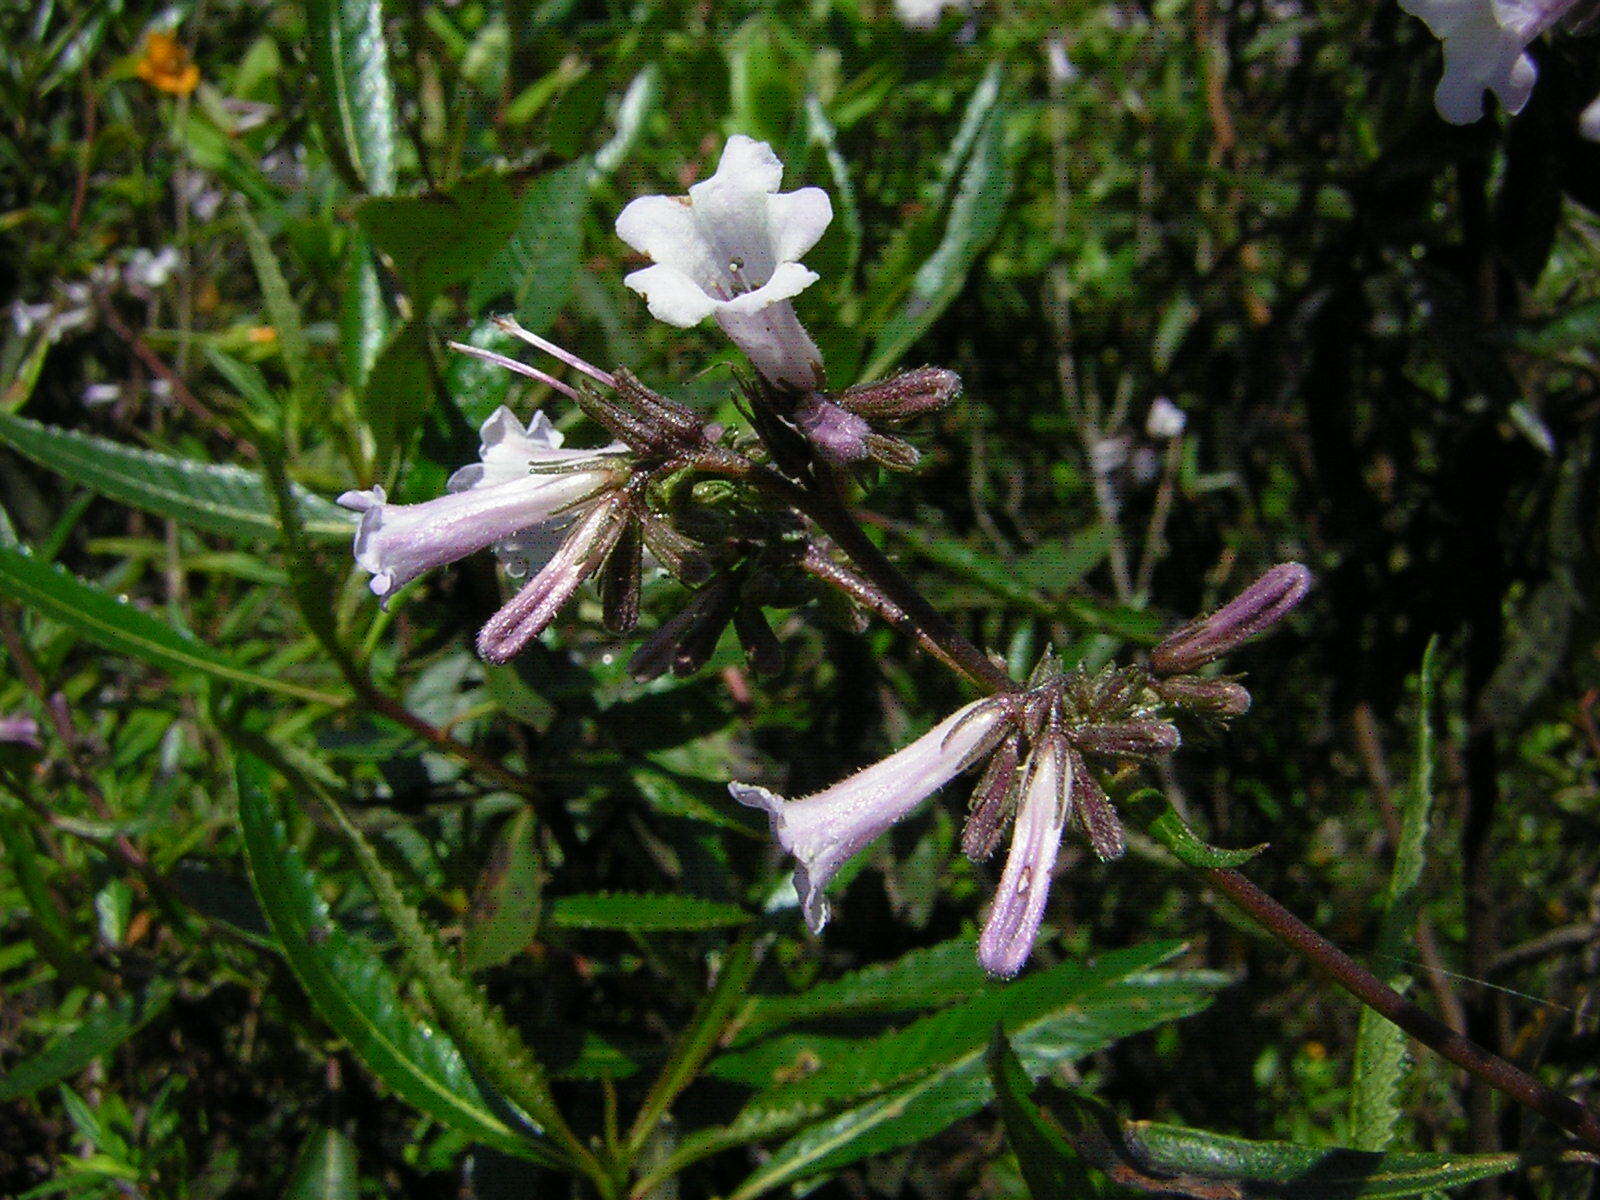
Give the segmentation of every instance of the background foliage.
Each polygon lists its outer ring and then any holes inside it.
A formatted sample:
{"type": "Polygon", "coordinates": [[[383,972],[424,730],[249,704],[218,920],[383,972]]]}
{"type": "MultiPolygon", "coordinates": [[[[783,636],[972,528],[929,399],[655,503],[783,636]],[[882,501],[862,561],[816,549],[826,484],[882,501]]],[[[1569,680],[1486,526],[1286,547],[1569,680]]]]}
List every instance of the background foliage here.
{"type": "MultiPolygon", "coordinates": [[[[646,1109],[630,1143],[641,1171],[683,1165],[682,1194],[747,1196],[810,1179],[835,1196],[1041,1195],[1102,1184],[1122,1161],[1249,1180],[1342,1178],[1322,1147],[1395,1150],[1343,1187],[1406,1195],[1516,1168],[1550,1133],[1398,1043],[1206,894],[1148,838],[1114,868],[1070,850],[1035,966],[1012,986],[982,980],[969,936],[993,874],[954,852],[959,811],[948,798],[871,850],[822,942],[804,937],[760,821],[725,796],[733,775],[810,791],[900,743],[965,697],[892,633],[815,604],[784,615],[785,670],[757,685],[729,643],[697,677],[634,685],[586,602],[510,668],[477,662],[469,635],[500,595],[487,555],[434,575],[381,613],[349,566],[347,517],[328,498],[379,481],[405,501],[435,496],[493,407],[549,399],[442,347],[451,338],[498,346],[497,311],[733,421],[728,352],[711,331],[669,332],[620,283],[629,263],[610,223],[627,199],[703,178],[728,132],[770,140],[796,183],[827,187],[839,216],[809,262],[824,278],[799,302],[837,384],[928,361],[962,373],[964,401],[916,430],[922,470],[863,482],[874,528],[942,610],[1021,669],[1048,643],[1094,663],[1138,647],[1285,557],[1308,562],[1321,582],[1292,629],[1248,656],[1255,710],[1225,743],[1194,735],[1163,784],[1215,844],[1272,846],[1248,868],[1273,894],[1476,1037],[1577,1094],[1594,1088],[1600,913],[1597,694],[1597,149],[1577,139],[1572,114],[1597,89],[1591,41],[1554,41],[1524,114],[1453,130],[1432,114],[1437,45],[1393,4],[987,4],[916,32],[871,0],[762,3],[151,4],[13,4],[0,13],[0,288],[14,304],[0,343],[0,715],[37,721],[40,746],[0,745],[0,1193],[499,1196],[551,1186],[549,1153],[522,1135],[514,1085],[483,1073],[482,1037],[527,1042],[582,1139],[646,1109]],[[682,1029],[716,1034],[665,1121],[651,1084],[682,1029]],[[1069,1151],[1114,1113],[1148,1122],[1082,1170],[1069,1151]],[[510,1020],[462,1019],[439,987],[471,976],[510,1020]],[[1147,434],[1143,414],[1163,395],[1189,416],[1178,441],[1147,434]],[[1421,1152],[1515,1152],[1447,1177],[1421,1152]],[[1437,679],[1420,706],[1413,680],[1434,636],[1437,679]],[[317,795],[337,796],[361,833],[343,837],[317,795]],[[420,956],[403,911],[442,943],[420,956]],[[1267,1153],[1229,1137],[1298,1142],[1267,1153]]],[[[1503,1186],[1586,1195],[1582,1172],[1546,1164],[1503,1186]]],[[[682,601],[666,583],[646,598],[658,618],[682,601]]]]}

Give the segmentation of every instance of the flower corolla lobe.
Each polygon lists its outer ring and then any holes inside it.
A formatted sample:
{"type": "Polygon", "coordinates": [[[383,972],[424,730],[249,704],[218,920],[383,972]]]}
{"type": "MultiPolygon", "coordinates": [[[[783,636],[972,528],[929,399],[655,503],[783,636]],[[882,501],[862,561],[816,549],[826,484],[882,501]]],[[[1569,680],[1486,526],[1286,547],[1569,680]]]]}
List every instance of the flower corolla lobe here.
{"type": "Polygon", "coordinates": [[[688,196],[642,196],[630,202],[618,217],[615,231],[630,247],[650,257],[655,264],[626,276],[624,283],[644,296],[653,317],[685,329],[711,315],[770,383],[805,390],[822,386],[821,355],[794,313],[790,300],[819,278],[797,260],[817,243],[833,216],[827,193],[815,187],[779,194],[783,166],[769,146],[743,135],[729,138],[715,174],[689,188],[688,196]]]}

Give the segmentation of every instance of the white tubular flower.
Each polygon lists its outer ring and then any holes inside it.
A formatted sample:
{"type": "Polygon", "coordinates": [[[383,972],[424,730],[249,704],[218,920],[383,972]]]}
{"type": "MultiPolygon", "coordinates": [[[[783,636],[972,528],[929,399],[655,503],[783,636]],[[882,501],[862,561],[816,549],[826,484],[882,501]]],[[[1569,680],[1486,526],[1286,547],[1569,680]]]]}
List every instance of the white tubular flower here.
{"type": "Polygon", "coordinates": [[[1509,114],[1519,113],[1529,98],[1537,76],[1536,66],[1526,52],[1527,46],[1571,10],[1575,0],[1400,0],[1402,9],[1424,21],[1444,46],[1444,71],[1435,92],[1435,105],[1442,119],[1454,124],[1468,124],[1482,117],[1485,91],[1493,91],[1509,114]]]}
{"type": "Polygon", "coordinates": [[[971,0],[894,0],[894,10],[899,20],[908,27],[921,30],[932,30],[937,27],[946,9],[965,11],[972,6],[971,0]]]}
{"type": "Polygon", "coordinates": [[[1010,977],[1018,973],[1031,953],[1043,916],[1072,791],[1072,768],[1066,743],[1055,735],[1037,747],[1031,757],[1012,834],[1009,853],[988,919],[980,937],[977,954],[980,965],[993,976],[1010,977]]]}
{"type": "Polygon", "coordinates": [[[769,146],[740,134],[729,138],[715,175],[692,186],[687,197],[649,196],[633,199],[618,217],[615,230],[626,244],[650,257],[656,265],[629,274],[623,282],[646,298],[651,315],[677,327],[688,329],[710,315],[772,384],[803,390],[819,389],[824,382],[820,352],[795,315],[790,300],[819,278],[797,260],[817,243],[832,218],[831,200],[819,187],[779,194],[783,166],[769,146]]]}
{"type": "Polygon", "coordinates": [[[615,455],[622,447],[575,451],[561,450],[562,437],[540,413],[524,428],[510,411],[502,406],[481,427],[480,463],[459,469],[447,482],[451,493],[419,504],[389,504],[381,487],[341,494],[337,503],[362,514],[353,548],[357,564],[371,574],[370,589],[383,599],[424,572],[493,545],[514,576],[546,561],[561,542],[557,535],[601,495],[621,483],[627,474],[615,455]]]}
{"type": "Polygon", "coordinates": [[[829,917],[829,905],[824,891],[835,874],[854,855],[912,811],[989,749],[1006,717],[1006,709],[990,701],[978,701],[964,707],[903,749],[814,795],[790,801],[763,788],[739,783],[730,783],[730,792],[738,802],[767,811],[778,843],[797,859],[795,881],[806,923],[813,932],[820,932],[829,917]]]}

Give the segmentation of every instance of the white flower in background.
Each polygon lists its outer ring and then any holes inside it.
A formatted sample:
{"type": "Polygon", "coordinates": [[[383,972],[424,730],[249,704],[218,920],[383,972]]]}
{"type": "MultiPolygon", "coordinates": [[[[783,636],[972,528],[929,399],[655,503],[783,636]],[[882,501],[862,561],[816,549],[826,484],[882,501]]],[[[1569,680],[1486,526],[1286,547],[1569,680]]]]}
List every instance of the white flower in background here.
{"type": "Polygon", "coordinates": [[[766,811],[779,844],[797,859],[795,878],[805,920],[813,933],[821,930],[830,916],[825,890],[834,875],[852,857],[973,763],[975,758],[992,747],[1007,711],[987,699],[967,705],[901,750],[818,793],[791,801],[760,787],[738,783],[728,785],[735,800],[766,811]]]}
{"type": "Polygon", "coordinates": [[[124,282],[131,288],[138,289],[159,290],[169,281],[180,262],[178,251],[170,245],[154,252],[142,247],[133,251],[123,269],[124,282]]]}
{"type": "MultiPolygon", "coordinates": [[[[1435,92],[1435,106],[1443,119],[1454,124],[1469,124],[1484,115],[1484,92],[1494,92],[1503,107],[1511,114],[1519,113],[1529,98],[1538,72],[1526,49],[1534,40],[1569,13],[1577,0],[1401,0],[1401,8],[1424,21],[1444,46],[1444,70],[1435,92]]],[[[1600,112],[1593,104],[1585,112],[1579,126],[1585,136],[1593,138],[1600,132],[1600,112]]]]}
{"type": "Polygon", "coordinates": [[[1186,426],[1186,416],[1182,410],[1167,397],[1161,396],[1154,400],[1147,415],[1145,426],[1146,434],[1153,439],[1165,441],[1175,438],[1182,434],[1186,426]]]}
{"type": "Polygon", "coordinates": [[[769,383],[809,391],[824,384],[820,352],[797,318],[790,301],[819,277],[797,260],[817,243],[833,216],[828,195],[817,187],[779,194],[783,166],[769,146],[740,134],[729,138],[715,174],[691,187],[686,197],[646,196],[631,201],[616,220],[617,235],[632,248],[651,257],[655,265],[627,275],[625,284],[645,297],[652,316],[684,329],[711,315],[769,383]]]}
{"type": "Polygon", "coordinates": [[[357,565],[371,573],[370,589],[383,598],[423,573],[493,545],[513,576],[545,563],[561,544],[560,534],[599,498],[627,478],[618,456],[621,445],[595,450],[562,450],[562,436],[541,412],[524,428],[510,411],[502,406],[481,427],[480,461],[452,474],[447,495],[417,504],[389,504],[381,487],[341,494],[338,503],[362,514],[353,549],[357,565]]]}
{"type": "Polygon", "coordinates": [[[945,10],[967,11],[972,5],[970,0],[894,0],[895,13],[899,20],[908,27],[923,30],[930,30],[936,28],[945,10]]]}

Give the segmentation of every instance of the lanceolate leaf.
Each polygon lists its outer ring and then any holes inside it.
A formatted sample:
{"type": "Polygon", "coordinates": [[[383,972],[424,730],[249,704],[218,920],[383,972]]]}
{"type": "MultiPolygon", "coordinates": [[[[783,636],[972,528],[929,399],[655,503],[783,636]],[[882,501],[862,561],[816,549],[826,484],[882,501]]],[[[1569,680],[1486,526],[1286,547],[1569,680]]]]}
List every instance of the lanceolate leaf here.
{"type": "Polygon", "coordinates": [[[939,945],[917,950],[890,962],[867,967],[834,981],[820,984],[796,995],[753,996],[741,1018],[738,1040],[745,1043],[767,1032],[803,1021],[833,1021],[870,1014],[906,1012],[948,1004],[985,988],[986,978],[975,957],[975,938],[959,938],[939,945]]]}
{"type": "Polygon", "coordinates": [[[552,902],[548,922],[556,928],[645,932],[662,932],[717,929],[746,924],[753,918],[735,905],[689,896],[666,894],[614,893],[563,897],[552,902]]]}
{"type": "MultiPolygon", "coordinates": [[[[951,168],[962,162],[958,182],[940,244],[918,269],[902,307],[883,327],[862,379],[879,378],[924,334],[957,296],[978,256],[998,231],[1014,182],[1006,145],[1008,111],[998,97],[999,82],[996,76],[992,85],[986,80],[974,97],[966,121],[946,164],[951,168]],[[965,142],[971,133],[970,154],[965,142]]],[[[941,192],[949,185],[941,180],[941,192]]]]}
{"type": "Polygon", "coordinates": [[[586,158],[549,172],[534,181],[521,197],[519,222],[515,233],[472,280],[468,304],[479,311],[491,300],[509,298],[521,323],[538,334],[549,328],[570,296],[580,263],[584,211],[588,200],[591,165],[586,158]]]}
{"type": "Polygon", "coordinates": [[[1105,955],[1091,964],[1064,963],[1011,984],[990,984],[974,998],[869,1041],[827,1063],[808,1078],[769,1089],[752,1100],[734,1123],[734,1131],[764,1137],[814,1121],[782,1146],[729,1197],[744,1200],[784,1184],[835,1169],[862,1158],[925,1139],[979,1108],[993,1096],[983,1057],[997,1024],[1011,1037],[1030,1076],[1037,1076],[1053,1063],[1075,1059],[1130,1035],[1203,1009],[1227,978],[1214,972],[1160,972],[1150,969],[1179,952],[1182,946],[1168,942],[1135,947],[1105,955]]]}
{"type": "Polygon", "coordinates": [[[1158,789],[1148,788],[1132,794],[1123,801],[1123,808],[1183,864],[1200,868],[1234,868],[1261,853],[1265,845],[1236,849],[1224,849],[1211,846],[1200,839],[1182,819],[1158,789]]]}
{"type": "Polygon", "coordinates": [[[346,152],[368,193],[383,196],[394,192],[396,124],[393,95],[389,74],[380,0],[308,0],[307,13],[312,55],[323,96],[326,120],[346,152]]]}
{"type": "MultiPolygon", "coordinates": [[[[1401,804],[1400,836],[1385,897],[1376,949],[1376,970],[1391,986],[1403,988],[1409,980],[1402,962],[1414,931],[1432,800],[1433,730],[1431,720],[1437,640],[1425,650],[1418,678],[1413,774],[1401,804]]],[[[1386,1150],[1398,1132],[1402,1116],[1398,1093],[1406,1071],[1407,1036],[1396,1026],[1366,1007],[1361,1010],[1352,1074],[1350,1125],[1352,1143],[1361,1150],[1386,1150]]]]}
{"type": "Polygon", "coordinates": [[[398,273],[416,299],[436,295],[445,287],[470,279],[494,257],[517,230],[520,207],[507,182],[496,174],[482,173],[461,180],[448,190],[416,197],[375,198],[362,203],[358,215],[374,246],[392,259],[398,273]]]}
{"type": "Polygon", "coordinates": [[[523,1157],[546,1158],[533,1143],[517,1135],[490,1107],[469,1073],[453,1040],[402,1005],[393,975],[372,945],[345,932],[334,922],[310,872],[289,841],[287,830],[269,794],[267,771],[256,761],[243,757],[238,768],[240,824],[251,877],[267,919],[289,965],[319,1013],[371,1071],[414,1107],[474,1140],[523,1157]]]}
{"type": "Polygon", "coordinates": [[[1339,1148],[1324,1149],[1277,1142],[1252,1142],[1185,1127],[1121,1122],[1109,1108],[1090,1094],[1045,1083],[1033,1088],[1017,1057],[998,1036],[989,1057],[1009,1138],[1035,1200],[1068,1196],[1173,1196],[1210,1200],[1373,1200],[1429,1194],[1509,1172],[1520,1164],[1516,1154],[1453,1155],[1449,1154],[1371,1153],[1339,1148]]]}
{"type": "MultiPolygon", "coordinates": [[[[257,544],[277,537],[277,524],[270,495],[256,474],[241,467],[197,462],[164,455],[75,431],[42,424],[17,415],[0,412],[0,441],[41,466],[113,500],[203,530],[257,544]]],[[[354,532],[352,514],[317,495],[295,488],[306,534],[321,541],[347,542],[354,532]]]]}
{"type": "Polygon", "coordinates": [[[1279,1142],[1253,1142],[1199,1130],[1166,1125],[1133,1123],[1127,1132],[1153,1168],[1242,1181],[1246,1195],[1296,1200],[1372,1200],[1428,1194],[1511,1172],[1520,1165],[1517,1154],[1368,1153],[1344,1149],[1322,1149],[1279,1142]]]}
{"type": "Polygon", "coordinates": [[[165,984],[155,984],[142,994],[123,996],[103,1007],[90,1011],[75,1029],[54,1040],[37,1053],[11,1065],[0,1080],[0,1103],[10,1103],[68,1079],[124,1042],[164,1009],[171,998],[171,987],[165,984]]]}
{"type": "Polygon", "coordinates": [[[997,1105],[1012,1147],[1033,1200],[1048,1200],[1055,1197],[1095,1197],[1103,1191],[1100,1181],[1092,1175],[1066,1130],[1032,1099],[1033,1081],[1003,1036],[997,1032],[989,1050],[989,1069],[996,1092],[997,1105]]]}
{"type": "Polygon", "coordinates": [[[0,546],[0,594],[66,625],[99,645],[182,676],[199,673],[227,683],[273,692],[311,702],[340,706],[345,702],[341,697],[256,671],[235,662],[191,636],[81,580],[61,568],[45,564],[23,550],[0,546]]]}
{"type": "Polygon", "coordinates": [[[359,1179],[356,1147],[344,1133],[332,1128],[316,1130],[303,1145],[293,1173],[283,1195],[283,1200],[357,1200],[359,1179]]]}

